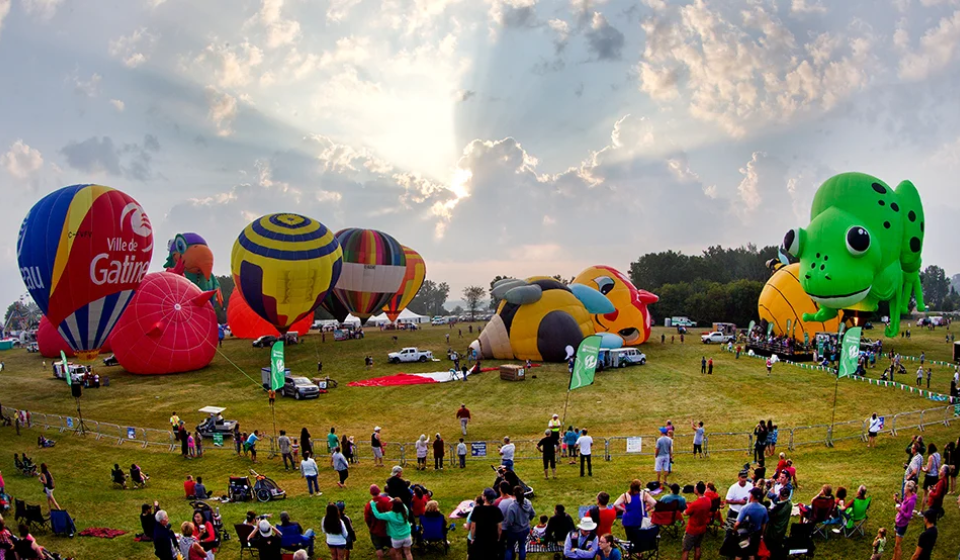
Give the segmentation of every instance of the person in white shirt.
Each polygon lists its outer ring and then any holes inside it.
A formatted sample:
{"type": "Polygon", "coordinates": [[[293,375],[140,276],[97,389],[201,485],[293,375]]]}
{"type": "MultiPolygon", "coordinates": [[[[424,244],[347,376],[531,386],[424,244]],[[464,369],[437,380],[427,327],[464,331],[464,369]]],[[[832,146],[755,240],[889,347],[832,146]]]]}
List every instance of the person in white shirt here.
{"type": "Polygon", "coordinates": [[[467,449],[463,438],[460,438],[457,447],[457,453],[459,461],[459,468],[465,468],[465,464],[467,449]]]}
{"type": "Polygon", "coordinates": [[[582,429],[580,437],[578,438],[576,442],[580,455],[580,476],[584,478],[584,466],[586,462],[588,474],[592,477],[592,468],[591,455],[593,439],[588,433],[586,429],[582,429]]]}
{"type": "Polygon", "coordinates": [[[883,422],[876,413],[873,413],[871,417],[867,420],[868,424],[868,448],[875,447],[876,445],[876,437],[881,429],[883,422]]]}
{"type": "Polygon", "coordinates": [[[515,451],[515,445],[511,443],[509,437],[504,437],[503,439],[504,445],[500,449],[499,453],[502,457],[501,464],[508,469],[513,470],[515,451]]]}
{"type": "Polygon", "coordinates": [[[308,492],[312,497],[315,489],[317,497],[323,494],[319,491],[318,478],[319,470],[315,461],[309,452],[304,452],[303,459],[300,464],[300,468],[302,475],[306,478],[308,486],[308,492]]]}
{"type": "Polygon", "coordinates": [[[742,507],[749,501],[750,493],[752,486],[748,484],[748,479],[749,473],[746,469],[739,472],[738,481],[731,486],[726,495],[725,501],[729,507],[728,512],[728,519],[736,519],[738,516],[742,507]]]}

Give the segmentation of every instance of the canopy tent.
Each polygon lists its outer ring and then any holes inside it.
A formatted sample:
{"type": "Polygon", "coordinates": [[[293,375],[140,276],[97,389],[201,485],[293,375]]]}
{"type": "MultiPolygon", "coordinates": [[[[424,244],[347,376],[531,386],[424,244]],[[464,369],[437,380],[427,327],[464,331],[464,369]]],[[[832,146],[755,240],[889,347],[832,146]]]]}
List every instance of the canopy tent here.
{"type": "MultiPolygon", "coordinates": [[[[428,323],[431,321],[430,317],[419,315],[405,308],[398,314],[397,323],[428,323]]],[[[375,325],[386,324],[391,322],[384,312],[371,318],[367,323],[375,325]]]]}

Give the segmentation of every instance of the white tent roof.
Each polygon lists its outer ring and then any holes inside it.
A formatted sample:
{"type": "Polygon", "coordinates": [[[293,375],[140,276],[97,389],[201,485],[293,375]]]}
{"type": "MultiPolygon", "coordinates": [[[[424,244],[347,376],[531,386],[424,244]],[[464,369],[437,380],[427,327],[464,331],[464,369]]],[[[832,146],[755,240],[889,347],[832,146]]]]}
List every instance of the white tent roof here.
{"type": "MultiPolygon", "coordinates": [[[[398,317],[398,322],[418,323],[425,322],[429,322],[430,318],[426,316],[419,315],[405,308],[400,313],[398,317]]],[[[391,322],[384,312],[373,317],[368,321],[368,324],[374,324],[389,323],[391,322]]]]}

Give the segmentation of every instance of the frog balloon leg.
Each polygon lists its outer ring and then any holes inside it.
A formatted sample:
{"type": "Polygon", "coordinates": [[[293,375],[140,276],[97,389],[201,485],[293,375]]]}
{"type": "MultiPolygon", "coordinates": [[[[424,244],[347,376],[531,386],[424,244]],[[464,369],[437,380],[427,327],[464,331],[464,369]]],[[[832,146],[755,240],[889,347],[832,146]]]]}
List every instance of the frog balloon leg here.
{"type": "Polygon", "coordinates": [[[901,248],[900,260],[904,276],[901,304],[902,313],[909,313],[909,304],[911,296],[915,298],[917,311],[925,311],[925,306],[920,278],[921,256],[924,237],[925,219],[922,204],[918,191],[910,181],[902,181],[895,190],[896,194],[904,211],[903,230],[903,240],[901,248]]]}

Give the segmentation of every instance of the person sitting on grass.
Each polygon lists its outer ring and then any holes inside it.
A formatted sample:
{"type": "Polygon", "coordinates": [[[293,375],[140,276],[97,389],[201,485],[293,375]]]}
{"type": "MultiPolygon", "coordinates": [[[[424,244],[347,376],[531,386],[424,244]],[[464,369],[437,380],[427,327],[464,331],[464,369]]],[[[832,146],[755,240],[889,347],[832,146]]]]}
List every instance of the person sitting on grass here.
{"type": "Polygon", "coordinates": [[[126,482],[127,476],[120,468],[118,464],[114,464],[114,468],[111,472],[111,475],[113,483],[119,485],[123,489],[127,488],[126,482]]]}
{"type": "Polygon", "coordinates": [[[206,520],[202,512],[197,509],[193,515],[193,520],[194,534],[197,541],[207,550],[211,549],[213,544],[218,540],[218,536],[212,523],[206,520]]]}
{"type": "Polygon", "coordinates": [[[198,476],[196,479],[196,483],[194,488],[195,496],[197,500],[204,500],[209,499],[209,495],[202,481],[202,477],[198,476]]]}
{"type": "Polygon", "coordinates": [[[186,499],[191,500],[196,499],[196,494],[195,489],[196,483],[193,479],[192,475],[187,475],[185,481],[183,485],[185,493],[186,499]]]}
{"type": "Polygon", "coordinates": [[[565,512],[565,508],[561,503],[555,506],[554,514],[547,522],[544,539],[548,542],[553,543],[560,543],[564,542],[568,534],[575,530],[575,524],[571,516],[565,512]]]}

